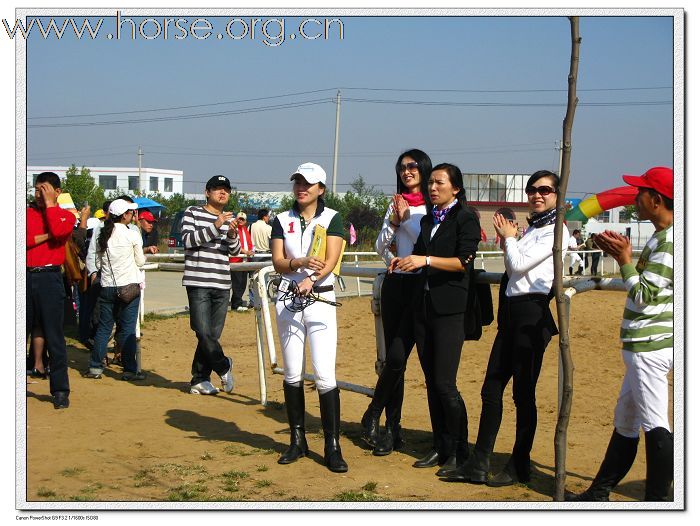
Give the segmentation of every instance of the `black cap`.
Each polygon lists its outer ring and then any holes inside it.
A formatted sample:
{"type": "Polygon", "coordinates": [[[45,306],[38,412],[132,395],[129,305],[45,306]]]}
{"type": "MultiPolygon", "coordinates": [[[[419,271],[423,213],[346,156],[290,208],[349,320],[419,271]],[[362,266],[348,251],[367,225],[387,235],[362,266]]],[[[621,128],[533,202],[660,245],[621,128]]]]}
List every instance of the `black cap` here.
{"type": "Polygon", "coordinates": [[[217,187],[222,186],[226,187],[231,191],[231,186],[230,182],[228,178],[222,175],[216,175],[209,179],[206,184],[206,190],[217,187]]]}

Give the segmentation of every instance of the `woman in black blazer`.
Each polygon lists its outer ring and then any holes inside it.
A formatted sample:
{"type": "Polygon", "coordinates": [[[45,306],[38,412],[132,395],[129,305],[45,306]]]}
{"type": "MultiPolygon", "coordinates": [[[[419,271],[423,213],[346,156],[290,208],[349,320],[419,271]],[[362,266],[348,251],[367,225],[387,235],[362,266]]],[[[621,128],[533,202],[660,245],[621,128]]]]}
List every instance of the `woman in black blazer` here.
{"type": "Polygon", "coordinates": [[[433,210],[421,220],[421,232],[412,255],[392,260],[390,270],[421,271],[424,281],[418,289],[413,320],[416,342],[428,389],[428,402],[433,434],[433,448],[426,456],[415,463],[415,467],[443,466],[437,473],[440,477],[466,460],[468,455],[467,440],[467,414],[465,405],[456,386],[456,379],[464,337],[464,314],[467,303],[470,271],[480,240],[480,225],[476,216],[466,208],[465,193],[462,174],[458,167],[445,163],[434,167],[429,180],[429,194],[433,210]]]}

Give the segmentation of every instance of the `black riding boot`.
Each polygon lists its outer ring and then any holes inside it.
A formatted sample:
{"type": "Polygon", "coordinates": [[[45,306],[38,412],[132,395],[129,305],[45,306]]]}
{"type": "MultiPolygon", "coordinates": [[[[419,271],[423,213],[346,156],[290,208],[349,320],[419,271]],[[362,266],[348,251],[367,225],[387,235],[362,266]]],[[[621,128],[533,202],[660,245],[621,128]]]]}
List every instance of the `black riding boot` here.
{"type": "Polygon", "coordinates": [[[305,411],[305,406],[303,384],[296,386],[283,382],[285,402],[291,434],[291,439],[289,448],[281,456],[278,460],[278,464],[288,464],[294,462],[299,458],[308,455],[308,446],[305,437],[304,421],[305,411]]]}
{"type": "Polygon", "coordinates": [[[340,405],[339,390],[337,387],[323,394],[319,394],[320,410],[325,443],[324,452],[324,461],[329,470],[339,473],[347,472],[348,468],[347,464],[343,459],[339,442],[340,426],[340,405]]]}
{"type": "Polygon", "coordinates": [[[565,496],[565,500],[575,502],[609,501],[609,492],[625,477],[632,465],[636,456],[639,438],[631,438],[625,437],[614,430],[612,435],[603,461],[596,476],[588,489],[579,495],[565,496]]]}
{"type": "Polygon", "coordinates": [[[645,501],[668,501],[673,500],[671,493],[671,486],[673,482],[673,436],[669,431],[662,427],[657,427],[645,433],[646,461],[647,466],[646,479],[645,501]]]}
{"type": "Polygon", "coordinates": [[[442,477],[454,471],[460,465],[466,461],[468,456],[467,433],[467,418],[466,407],[459,393],[451,396],[447,396],[442,399],[443,408],[445,416],[445,421],[449,433],[451,445],[450,455],[436,475],[442,477]]]}
{"type": "Polygon", "coordinates": [[[394,449],[398,449],[402,447],[404,443],[401,434],[401,427],[397,419],[395,417],[391,420],[387,419],[384,436],[381,437],[373,451],[373,455],[378,456],[385,456],[391,453],[394,449]]]}
{"type": "Polygon", "coordinates": [[[371,447],[375,448],[380,439],[380,420],[382,409],[377,410],[373,405],[372,401],[363,415],[361,420],[362,430],[362,439],[371,447]]]}

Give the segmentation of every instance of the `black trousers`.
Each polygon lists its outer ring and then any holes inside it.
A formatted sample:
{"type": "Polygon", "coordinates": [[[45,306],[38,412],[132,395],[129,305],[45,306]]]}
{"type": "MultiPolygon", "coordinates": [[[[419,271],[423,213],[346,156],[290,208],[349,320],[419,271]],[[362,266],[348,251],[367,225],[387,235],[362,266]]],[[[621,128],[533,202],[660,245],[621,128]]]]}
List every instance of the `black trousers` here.
{"type": "Polygon", "coordinates": [[[476,446],[476,451],[487,458],[492,453],[502,418],[504,391],[511,378],[513,379],[512,394],[516,409],[516,435],[511,460],[519,480],[528,481],[530,477],[530,455],[537,426],[536,387],[541,368],[544,352],[553,334],[557,333],[549,307],[549,300],[547,295],[531,295],[508,298],[501,294],[498,316],[498,332],[492,348],[481,393],[482,409],[476,446]]]}
{"type": "Polygon", "coordinates": [[[232,291],[230,304],[232,310],[244,305],[243,296],[246,289],[249,272],[237,271],[236,272],[232,271],[231,276],[232,291]]]}
{"type": "Polygon", "coordinates": [[[42,328],[45,340],[45,347],[48,351],[50,372],[49,376],[51,393],[70,392],[67,367],[67,354],[63,329],[64,317],[64,303],[66,296],[62,273],[60,271],[35,273],[26,271],[26,325],[27,339],[31,334],[32,329],[36,324],[42,328]]]}
{"type": "Polygon", "coordinates": [[[601,254],[599,253],[592,253],[591,256],[591,274],[593,275],[597,275],[598,273],[598,267],[601,256],[601,254]]]}
{"type": "Polygon", "coordinates": [[[399,424],[401,417],[401,413],[404,394],[404,374],[408,358],[415,343],[413,326],[412,305],[420,279],[418,275],[393,273],[387,275],[382,284],[381,297],[381,311],[384,337],[386,348],[386,361],[377,381],[375,392],[371,404],[378,412],[385,409],[387,424],[399,424]]]}
{"type": "Polygon", "coordinates": [[[465,406],[456,385],[456,380],[464,338],[464,312],[447,315],[440,315],[435,312],[428,291],[421,291],[419,303],[414,313],[414,331],[418,353],[425,377],[428,390],[428,401],[434,444],[443,455],[466,455],[467,439],[467,414],[465,406]]]}

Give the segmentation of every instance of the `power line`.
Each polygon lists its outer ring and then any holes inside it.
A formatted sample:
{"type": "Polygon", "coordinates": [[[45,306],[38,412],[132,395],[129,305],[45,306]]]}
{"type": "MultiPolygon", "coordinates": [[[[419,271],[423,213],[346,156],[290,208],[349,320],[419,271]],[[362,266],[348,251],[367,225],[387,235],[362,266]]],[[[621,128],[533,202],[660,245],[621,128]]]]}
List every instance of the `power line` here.
{"type": "MultiPolygon", "coordinates": [[[[567,103],[520,103],[498,102],[464,102],[442,101],[426,101],[406,100],[384,99],[369,99],[345,98],[344,101],[364,103],[379,104],[417,105],[434,106],[463,107],[566,107],[567,103]]],[[[624,106],[643,106],[670,105],[673,101],[632,101],[628,102],[578,102],[577,106],[607,107],[624,106]]]]}
{"type": "Polygon", "coordinates": [[[331,91],[328,89],[321,89],[317,90],[305,91],[300,92],[270,96],[231,101],[217,102],[204,104],[155,108],[138,110],[85,114],[62,115],[56,116],[46,116],[28,117],[27,120],[38,119],[78,118],[83,117],[94,117],[114,115],[124,115],[150,112],[167,111],[215,106],[241,103],[246,102],[250,102],[310,94],[321,93],[319,92],[331,91]]]}
{"type": "MultiPolygon", "coordinates": [[[[169,111],[234,104],[311,94],[339,90],[394,92],[440,93],[550,93],[567,92],[567,89],[456,89],[427,89],[393,88],[347,87],[339,87],[305,91],[262,97],[236,100],[215,102],[203,104],[175,106],[111,112],[80,114],[55,115],[27,117],[27,120],[70,118],[95,117],[169,111]]],[[[672,89],[672,86],[658,86],[656,87],[637,87],[577,89],[577,92],[604,92],[627,91],[640,91],[672,89]]]]}
{"type": "Polygon", "coordinates": [[[260,107],[228,111],[165,117],[115,121],[99,121],[83,123],[36,124],[27,125],[27,128],[55,128],[74,127],[97,126],[126,124],[147,123],[184,120],[253,113],[310,106],[321,104],[329,103],[331,99],[318,99],[310,101],[290,103],[260,107]]]}

